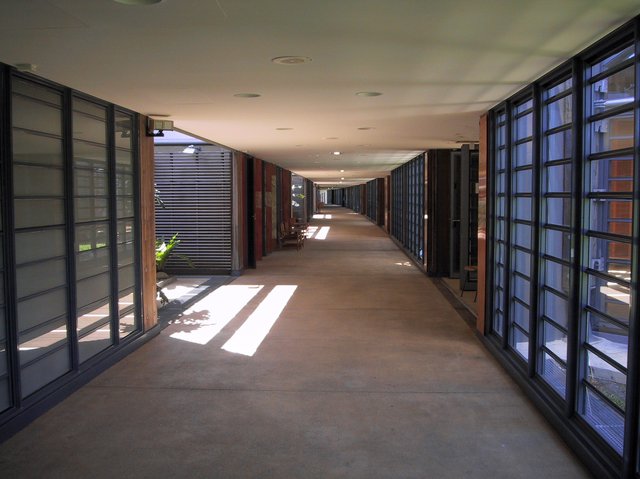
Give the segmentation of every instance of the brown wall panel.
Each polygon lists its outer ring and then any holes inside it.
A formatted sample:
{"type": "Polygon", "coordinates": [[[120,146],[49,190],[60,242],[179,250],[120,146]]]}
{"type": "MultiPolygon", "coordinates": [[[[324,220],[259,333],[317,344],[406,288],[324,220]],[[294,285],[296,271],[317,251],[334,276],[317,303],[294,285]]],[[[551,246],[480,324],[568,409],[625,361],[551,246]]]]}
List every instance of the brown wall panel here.
{"type": "Polygon", "coordinates": [[[478,259],[477,282],[477,329],[484,334],[485,328],[486,282],[486,251],[487,229],[487,175],[488,171],[487,167],[488,155],[488,118],[485,113],[480,119],[480,135],[478,172],[479,180],[478,213],[478,259]]]}
{"type": "Polygon", "coordinates": [[[146,136],[146,125],[147,117],[139,116],[140,169],[140,209],[141,231],[142,303],[143,325],[144,330],[148,330],[158,323],[156,300],[155,232],[155,199],[154,176],[154,148],[153,137],[146,136]]]}
{"type": "Polygon", "coordinates": [[[264,194],[262,185],[263,173],[262,169],[263,163],[261,160],[253,158],[254,170],[254,204],[255,208],[254,231],[255,257],[256,261],[262,259],[263,255],[263,194],[264,194]]]}

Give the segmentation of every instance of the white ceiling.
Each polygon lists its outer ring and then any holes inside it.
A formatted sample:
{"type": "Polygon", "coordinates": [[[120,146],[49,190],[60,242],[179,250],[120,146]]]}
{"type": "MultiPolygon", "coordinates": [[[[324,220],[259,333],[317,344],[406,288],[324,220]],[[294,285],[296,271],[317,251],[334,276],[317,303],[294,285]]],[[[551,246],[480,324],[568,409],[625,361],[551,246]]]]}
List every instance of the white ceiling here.
{"type": "Polygon", "coordinates": [[[0,61],[8,64],[35,63],[38,75],[143,113],[167,114],[179,129],[277,164],[322,184],[359,183],[379,176],[430,148],[449,148],[478,139],[478,115],[640,12],[639,0],[166,0],[151,6],[126,6],[110,0],[2,0],[0,7],[0,61]],[[270,60],[287,55],[311,57],[311,63],[279,66],[270,60]],[[384,93],[376,97],[355,96],[364,90],[384,93]],[[259,93],[259,98],[236,98],[235,93],[259,93]]]}

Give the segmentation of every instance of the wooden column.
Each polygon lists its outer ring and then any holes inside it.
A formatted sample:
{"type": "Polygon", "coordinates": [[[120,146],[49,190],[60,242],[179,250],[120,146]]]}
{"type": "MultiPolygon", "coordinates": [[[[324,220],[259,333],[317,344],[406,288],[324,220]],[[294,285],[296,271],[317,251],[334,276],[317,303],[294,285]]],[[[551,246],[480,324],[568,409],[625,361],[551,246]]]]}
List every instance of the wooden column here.
{"type": "Polygon", "coordinates": [[[156,278],[155,255],[155,198],[154,175],[154,147],[153,138],[146,136],[146,127],[147,117],[140,115],[139,120],[139,140],[140,166],[139,170],[140,192],[141,254],[142,303],[143,327],[145,331],[150,329],[158,324],[158,318],[156,302],[156,278]]]}
{"type": "Polygon", "coordinates": [[[480,134],[478,175],[479,181],[478,212],[478,240],[477,244],[478,256],[477,285],[477,329],[484,334],[485,330],[486,282],[486,251],[487,229],[487,206],[488,140],[488,116],[485,114],[480,117],[480,134]]]}

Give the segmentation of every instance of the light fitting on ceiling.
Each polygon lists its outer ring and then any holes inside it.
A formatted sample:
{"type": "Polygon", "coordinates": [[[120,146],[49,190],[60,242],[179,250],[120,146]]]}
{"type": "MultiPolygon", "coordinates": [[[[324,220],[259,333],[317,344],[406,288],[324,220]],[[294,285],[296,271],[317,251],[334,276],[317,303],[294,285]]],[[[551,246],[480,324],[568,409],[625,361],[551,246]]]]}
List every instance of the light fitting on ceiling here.
{"type": "Polygon", "coordinates": [[[286,131],[293,130],[293,128],[287,127],[278,127],[280,128],[276,128],[276,130],[281,131],[286,131]]]}
{"type": "Polygon", "coordinates": [[[113,0],[117,3],[118,3],[126,5],[149,5],[161,3],[164,0],[113,0]]]}
{"type": "Polygon", "coordinates": [[[372,127],[358,127],[358,130],[362,130],[363,131],[368,130],[372,130],[376,128],[372,127]]]}
{"type": "Polygon", "coordinates": [[[326,137],[323,139],[328,140],[336,140],[339,138],[337,137],[326,137]]]}
{"type": "Polygon", "coordinates": [[[232,96],[239,98],[256,98],[261,96],[260,94],[254,93],[237,93],[232,96]]]}
{"type": "Polygon", "coordinates": [[[333,155],[338,156],[342,153],[339,151],[335,151],[334,150],[333,155]]]}
{"type": "Polygon", "coordinates": [[[340,170],[341,174],[342,173],[346,170],[340,170]]]}
{"type": "Polygon", "coordinates": [[[358,92],[354,95],[358,96],[365,97],[372,97],[381,96],[382,94],[381,92],[369,91],[360,91],[362,92],[358,92]]]}
{"type": "Polygon", "coordinates": [[[36,73],[37,69],[37,65],[30,63],[18,63],[16,64],[15,65],[16,69],[21,72],[32,73],[36,73]]]}
{"type": "Polygon", "coordinates": [[[309,63],[313,60],[309,57],[301,56],[279,56],[281,57],[276,57],[271,60],[274,63],[282,65],[297,65],[302,64],[309,63]]]}
{"type": "Polygon", "coordinates": [[[346,178],[342,177],[341,176],[341,180],[344,180],[346,178]]]}
{"type": "Polygon", "coordinates": [[[189,145],[188,146],[184,148],[182,152],[185,153],[189,154],[193,154],[197,152],[199,152],[203,149],[199,146],[189,145]]]}

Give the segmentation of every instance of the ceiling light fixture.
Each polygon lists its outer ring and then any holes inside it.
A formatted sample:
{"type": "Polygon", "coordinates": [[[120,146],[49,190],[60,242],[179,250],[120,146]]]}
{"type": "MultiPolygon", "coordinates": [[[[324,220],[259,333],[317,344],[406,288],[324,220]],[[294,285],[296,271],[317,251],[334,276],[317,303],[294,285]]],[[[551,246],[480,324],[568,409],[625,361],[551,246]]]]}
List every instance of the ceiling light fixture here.
{"type": "Polygon", "coordinates": [[[161,3],[164,0],[113,0],[117,3],[118,3],[126,5],[149,5],[161,3]]]}
{"type": "Polygon", "coordinates": [[[302,64],[309,63],[313,60],[309,57],[303,56],[279,56],[281,57],[276,57],[271,60],[274,63],[281,65],[297,65],[302,64]]]}
{"type": "Polygon", "coordinates": [[[328,140],[336,140],[339,138],[337,137],[326,137],[323,139],[328,140]]]}
{"type": "Polygon", "coordinates": [[[275,129],[279,131],[284,131],[293,130],[293,128],[287,127],[280,127],[278,128],[275,129]]]}
{"type": "Polygon", "coordinates": [[[344,180],[346,178],[342,177],[341,176],[341,180],[344,180]]]}
{"type": "Polygon", "coordinates": [[[339,156],[341,153],[340,151],[335,151],[334,150],[333,155],[339,156]]]}
{"type": "Polygon", "coordinates": [[[256,98],[261,96],[260,94],[254,93],[237,93],[232,96],[239,98],[256,98]]]}
{"type": "Polygon", "coordinates": [[[363,131],[368,130],[372,130],[376,128],[372,127],[358,127],[358,130],[362,130],[363,131]]]}
{"type": "Polygon", "coordinates": [[[354,95],[358,96],[365,97],[372,97],[381,96],[382,94],[381,92],[369,91],[360,91],[362,92],[358,92],[354,95]]]}
{"type": "Polygon", "coordinates": [[[340,170],[341,174],[342,173],[346,170],[340,170]]]}

